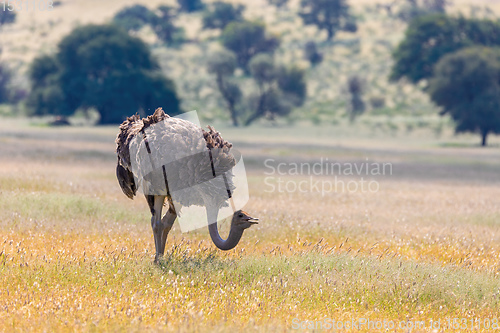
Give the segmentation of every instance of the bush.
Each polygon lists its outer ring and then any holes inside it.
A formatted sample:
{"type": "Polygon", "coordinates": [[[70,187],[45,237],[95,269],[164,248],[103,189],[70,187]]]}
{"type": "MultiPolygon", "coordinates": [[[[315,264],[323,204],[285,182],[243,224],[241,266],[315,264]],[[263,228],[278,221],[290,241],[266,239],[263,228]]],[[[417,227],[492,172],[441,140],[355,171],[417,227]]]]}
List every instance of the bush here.
{"type": "Polygon", "coordinates": [[[384,107],[385,107],[385,98],[381,96],[374,96],[369,99],[372,108],[376,109],[380,109],[384,107]]]}

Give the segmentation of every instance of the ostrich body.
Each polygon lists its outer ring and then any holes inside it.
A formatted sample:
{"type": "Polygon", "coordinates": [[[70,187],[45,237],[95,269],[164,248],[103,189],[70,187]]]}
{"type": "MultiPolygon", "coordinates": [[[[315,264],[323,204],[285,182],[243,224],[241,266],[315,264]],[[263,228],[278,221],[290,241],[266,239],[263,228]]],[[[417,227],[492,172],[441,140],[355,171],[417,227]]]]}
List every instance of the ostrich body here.
{"type": "Polygon", "coordinates": [[[240,210],[233,214],[230,231],[226,241],[220,237],[217,226],[217,217],[220,208],[226,206],[234,187],[231,177],[226,174],[237,162],[231,151],[232,145],[221,137],[220,133],[209,126],[208,132],[188,121],[170,117],[159,107],[153,115],[142,119],[137,115],[128,118],[122,123],[116,140],[118,160],[116,173],[120,186],[127,197],[133,199],[139,189],[143,190],[152,215],[151,221],[156,249],[155,263],[163,256],[168,234],[179,213],[180,208],[195,205],[205,207],[207,215],[209,232],[212,240],[219,249],[226,250],[234,248],[238,243],[245,229],[256,223],[257,220],[240,210]],[[162,208],[168,206],[166,214],[162,218],[162,208]],[[147,149],[140,149],[142,143],[147,149]]]}

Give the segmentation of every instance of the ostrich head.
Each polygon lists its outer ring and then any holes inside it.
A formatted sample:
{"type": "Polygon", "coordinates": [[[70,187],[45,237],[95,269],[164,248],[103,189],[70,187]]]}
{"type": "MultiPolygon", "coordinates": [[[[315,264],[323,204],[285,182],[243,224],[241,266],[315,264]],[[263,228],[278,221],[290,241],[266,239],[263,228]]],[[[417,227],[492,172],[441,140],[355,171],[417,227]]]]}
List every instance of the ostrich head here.
{"type": "Polygon", "coordinates": [[[233,215],[231,225],[235,227],[243,230],[248,228],[255,224],[258,224],[258,218],[254,218],[249,215],[249,214],[242,210],[237,210],[233,215]]]}

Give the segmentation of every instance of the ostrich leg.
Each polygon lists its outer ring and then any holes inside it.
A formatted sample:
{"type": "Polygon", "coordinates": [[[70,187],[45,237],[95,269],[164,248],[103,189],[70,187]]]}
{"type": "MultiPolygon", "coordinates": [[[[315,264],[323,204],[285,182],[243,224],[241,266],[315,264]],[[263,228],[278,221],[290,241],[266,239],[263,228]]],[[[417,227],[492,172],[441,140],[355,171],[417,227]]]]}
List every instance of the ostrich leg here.
{"type": "Polygon", "coordinates": [[[151,223],[152,228],[155,242],[156,255],[155,256],[155,262],[157,263],[159,259],[163,254],[163,250],[159,251],[162,243],[162,238],[163,232],[165,228],[161,217],[163,205],[165,200],[165,196],[159,196],[147,195],[146,198],[150,207],[151,213],[152,214],[151,223]]]}
{"type": "Polygon", "coordinates": [[[172,227],[174,222],[177,217],[175,210],[173,206],[170,206],[169,209],[162,219],[161,223],[164,229],[163,230],[161,236],[161,242],[157,253],[158,253],[160,257],[163,256],[165,248],[167,238],[168,234],[172,227]]]}

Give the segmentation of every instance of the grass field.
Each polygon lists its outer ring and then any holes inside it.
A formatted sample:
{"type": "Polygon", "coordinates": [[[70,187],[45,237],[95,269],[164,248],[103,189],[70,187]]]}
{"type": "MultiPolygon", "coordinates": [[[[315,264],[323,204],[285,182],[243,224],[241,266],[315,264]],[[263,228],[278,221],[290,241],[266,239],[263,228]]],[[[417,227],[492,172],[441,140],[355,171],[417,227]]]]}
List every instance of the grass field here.
{"type": "MultiPolygon", "coordinates": [[[[431,332],[430,320],[440,321],[438,332],[450,331],[448,320],[465,318],[467,326],[496,322],[500,307],[500,139],[492,137],[490,148],[480,149],[474,136],[453,137],[446,134],[440,140],[416,133],[395,137],[333,127],[251,128],[239,129],[219,128],[243,153],[249,177],[250,200],[245,210],[260,218],[260,224],[246,231],[236,249],[224,253],[213,246],[206,230],[182,234],[177,223],[169,236],[165,259],[159,267],[153,264],[154,246],[146,201],[140,197],[132,202],[122,194],[114,175],[114,138],[117,128],[103,127],[46,128],[33,126],[17,119],[0,124],[0,331],[156,331],[291,331],[299,321],[331,319],[349,321],[362,319],[395,321],[396,329],[399,321],[416,326],[411,332],[431,332]],[[379,185],[378,192],[332,190],[323,194],[312,189],[306,192],[270,191],[271,177],[279,177],[291,188],[302,181],[310,181],[308,175],[270,175],[269,163],[315,163],[322,158],[344,163],[392,163],[392,175],[369,177],[379,185]]],[[[360,176],[340,176],[339,180],[360,184],[360,176]]],[[[311,176],[321,183],[332,181],[332,176],[311,176]]],[[[375,331],[362,325],[359,331],[375,331]]]]}
{"type": "MultiPolygon", "coordinates": [[[[153,264],[154,246],[147,203],[141,196],[132,201],[123,196],[116,179],[114,143],[117,127],[84,127],[52,128],[41,125],[47,119],[23,119],[23,106],[0,106],[0,332],[23,331],[60,332],[88,331],[263,332],[288,332],[301,325],[304,331],[319,331],[308,324],[327,319],[357,324],[355,331],[441,332],[499,330],[500,296],[500,137],[490,136],[488,148],[480,148],[478,135],[453,136],[451,122],[437,115],[438,111],[421,89],[403,82],[389,83],[387,79],[392,63],[391,53],[403,36],[406,25],[375,7],[393,0],[350,0],[359,23],[357,34],[340,32],[332,43],[325,42],[325,33],[302,25],[296,12],[300,1],[291,0],[290,8],[279,12],[264,1],[232,1],[246,4],[245,18],[264,21],[271,32],[283,41],[275,56],[281,62],[307,68],[309,97],[305,105],[272,126],[268,121],[251,128],[231,128],[213,78],[205,69],[206,57],[219,46],[215,31],[201,31],[201,13],[181,14],[176,24],[183,27],[190,42],[171,49],[158,44],[152,31],[144,28],[137,35],[147,41],[166,74],[175,81],[185,110],[200,109],[203,120],[218,121],[216,128],[243,153],[249,179],[250,201],[244,209],[261,222],[245,232],[239,246],[227,253],[216,249],[205,229],[182,234],[177,223],[169,235],[165,257],[159,266],[153,264]],[[383,97],[387,106],[377,110],[371,107],[353,124],[348,124],[346,83],[349,75],[362,74],[368,83],[365,98],[383,97]],[[321,161],[358,166],[389,164],[390,174],[294,174],[293,164],[312,166],[321,161]],[[303,46],[308,39],[316,41],[325,61],[314,68],[303,60],[303,46]],[[279,166],[283,174],[270,173],[279,166]]],[[[27,69],[37,54],[54,54],[58,42],[77,25],[106,23],[125,5],[140,3],[152,8],[176,0],[64,0],[53,12],[19,12],[16,23],[1,29],[2,61],[12,69],[16,86],[28,90],[27,69]]],[[[449,12],[491,18],[500,14],[500,0],[454,0],[449,12]]],[[[78,116],[70,118],[74,124],[90,123],[78,116]]]]}

